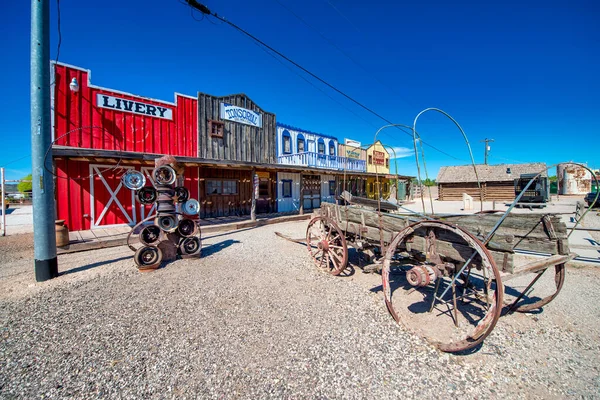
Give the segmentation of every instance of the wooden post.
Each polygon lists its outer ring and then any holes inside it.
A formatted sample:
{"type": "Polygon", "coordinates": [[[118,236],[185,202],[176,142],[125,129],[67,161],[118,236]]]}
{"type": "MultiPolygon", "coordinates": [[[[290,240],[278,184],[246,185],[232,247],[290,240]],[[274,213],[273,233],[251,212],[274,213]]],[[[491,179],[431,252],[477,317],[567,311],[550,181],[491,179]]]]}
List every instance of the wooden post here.
{"type": "Polygon", "coordinates": [[[251,212],[251,219],[252,221],[256,221],[256,200],[257,196],[256,193],[258,190],[258,183],[256,177],[256,172],[255,168],[252,168],[252,191],[251,212]]]}
{"type": "Polygon", "coordinates": [[[300,192],[299,202],[300,200],[299,209],[299,213],[300,215],[304,215],[303,198],[303,176],[304,175],[300,174],[300,187],[299,194],[300,192]]]}

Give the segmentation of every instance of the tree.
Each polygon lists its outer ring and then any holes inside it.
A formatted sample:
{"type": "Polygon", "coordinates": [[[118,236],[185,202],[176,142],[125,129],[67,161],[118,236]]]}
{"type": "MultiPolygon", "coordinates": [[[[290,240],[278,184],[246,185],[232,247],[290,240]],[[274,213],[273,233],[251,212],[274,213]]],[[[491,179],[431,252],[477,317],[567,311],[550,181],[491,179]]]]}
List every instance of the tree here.
{"type": "Polygon", "coordinates": [[[32,174],[30,174],[25,177],[20,179],[26,182],[19,182],[17,186],[17,190],[21,193],[31,192],[32,190],[32,174]]]}

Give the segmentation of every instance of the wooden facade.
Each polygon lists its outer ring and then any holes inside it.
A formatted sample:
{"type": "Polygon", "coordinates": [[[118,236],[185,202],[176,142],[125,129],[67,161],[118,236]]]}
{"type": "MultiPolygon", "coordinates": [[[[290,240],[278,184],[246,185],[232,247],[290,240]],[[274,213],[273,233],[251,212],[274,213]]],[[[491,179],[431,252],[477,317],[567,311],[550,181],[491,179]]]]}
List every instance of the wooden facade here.
{"type": "MultiPolygon", "coordinates": [[[[480,200],[482,195],[484,201],[502,200],[515,200],[515,179],[517,179],[523,174],[534,173],[536,174],[545,169],[546,165],[543,163],[527,163],[521,164],[476,165],[477,173],[481,187],[481,192],[479,189],[475,172],[472,165],[442,167],[439,172],[437,177],[438,191],[438,199],[444,201],[455,201],[462,200],[463,193],[470,195],[476,201],[480,200]]],[[[545,171],[541,176],[546,176],[545,171]]]]}
{"type": "MultiPolygon", "coordinates": [[[[218,97],[200,93],[195,97],[175,94],[175,102],[163,101],[92,85],[90,81],[91,71],[56,62],[53,66],[53,160],[56,173],[56,191],[57,219],[64,219],[70,230],[101,229],[108,226],[136,224],[155,213],[153,206],[139,204],[132,191],[122,186],[121,177],[126,170],[137,170],[146,175],[147,185],[151,184],[155,159],[165,155],[172,155],[185,166],[184,185],[190,191],[190,197],[200,201],[199,217],[204,218],[250,214],[254,195],[257,214],[277,212],[281,203],[281,211],[310,210],[320,206],[322,202],[335,201],[341,170],[327,166],[303,165],[282,165],[277,163],[276,115],[264,111],[244,94],[218,97]],[[292,199],[283,197],[277,173],[285,173],[279,179],[293,180],[294,185],[292,199]]],[[[363,193],[367,174],[363,168],[355,177],[355,182],[360,181],[363,193]]],[[[337,153],[337,140],[330,140],[325,147],[329,153],[337,153]]],[[[319,154],[320,159],[338,159],[339,155],[319,154]]],[[[307,149],[312,145],[307,137],[307,149]]],[[[319,139],[315,143],[318,151],[319,139]]]]}
{"type": "Polygon", "coordinates": [[[218,97],[198,92],[198,157],[208,159],[238,161],[271,164],[275,164],[277,160],[276,155],[276,121],[275,114],[264,111],[259,107],[245,94],[237,94],[228,96],[218,97]],[[221,118],[221,109],[224,103],[255,112],[262,116],[262,127],[258,127],[247,124],[221,118]],[[222,124],[222,134],[213,131],[213,125],[222,124]]]}
{"type": "Polygon", "coordinates": [[[438,185],[438,192],[439,200],[456,201],[462,200],[463,192],[473,197],[474,200],[479,200],[482,192],[484,201],[499,200],[514,200],[515,194],[514,184],[511,182],[483,182],[481,185],[481,193],[476,183],[443,183],[438,185]]]}

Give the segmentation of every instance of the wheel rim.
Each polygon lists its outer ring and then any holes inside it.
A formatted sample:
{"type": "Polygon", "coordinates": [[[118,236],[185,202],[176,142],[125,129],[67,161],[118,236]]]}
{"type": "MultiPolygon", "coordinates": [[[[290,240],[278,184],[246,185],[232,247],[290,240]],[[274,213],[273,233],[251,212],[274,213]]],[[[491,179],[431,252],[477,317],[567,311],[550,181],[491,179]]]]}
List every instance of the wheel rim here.
{"type": "Polygon", "coordinates": [[[179,186],[175,188],[175,195],[177,198],[177,202],[179,203],[183,203],[187,201],[189,197],[189,191],[184,187],[179,186]]]}
{"type": "MultiPolygon", "coordinates": [[[[565,263],[554,266],[554,272],[555,270],[554,279],[555,290],[549,290],[552,292],[548,295],[543,297],[544,290],[539,290],[539,286],[545,286],[537,283],[527,293],[526,299],[517,303],[522,305],[517,307],[513,306],[511,308],[518,312],[530,312],[538,309],[549,303],[558,295],[562,288],[565,278],[566,272],[565,263]],[[533,302],[530,300],[536,298],[539,300],[533,300],[533,302]]],[[[549,269],[541,272],[540,275],[548,272],[549,269]]],[[[548,294],[548,291],[544,292],[548,294]]]]}
{"type": "Polygon", "coordinates": [[[151,246],[147,246],[141,248],[137,250],[135,255],[134,260],[139,269],[155,268],[159,266],[162,260],[162,253],[160,249],[156,247],[151,246]]]}
{"type": "Polygon", "coordinates": [[[180,246],[182,255],[191,255],[196,254],[199,250],[201,246],[200,245],[200,239],[197,237],[188,237],[190,238],[185,238],[182,242],[180,246]]]}
{"type": "Polygon", "coordinates": [[[155,189],[151,187],[145,187],[141,189],[140,189],[137,194],[138,201],[143,204],[151,204],[155,202],[157,198],[157,193],[155,189]]]}
{"type": "Polygon", "coordinates": [[[151,245],[159,240],[160,236],[161,229],[156,225],[151,225],[144,227],[141,231],[139,235],[140,241],[141,242],[146,245],[151,245]]]}
{"type": "Polygon", "coordinates": [[[502,310],[503,288],[499,272],[489,251],[477,238],[461,228],[439,221],[421,221],[406,228],[395,237],[387,250],[382,272],[382,284],[385,297],[386,306],[396,321],[405,322],[406,327],[423,337],[443,351],[448,352],[458,352],[471,349],[482,343],[486,336],[493,330],[502,310]],[[392,262],[401,268],[408,269],[406,277],[394,274],[394,280],[389,279],[392,262]],[[397,251],[402,251],[402,255],[413,256],[399,261],[397,251]],[[415,257],[424,254],[425,260],[415,257]],[[393,293],[403,293],[392,297],[393,293]]]}
{"type": "Polygon", "coordinates": [[[196,231],[196,224],[193,220],[189,219],[183,219],[179,222],[178,229],[179,233],[184,237],[188,237],[193,235],[196,231]]]}
{"type": "Polygon", "coordinates": [[[154,170],[154,174],[155,182],[159,185],[169,185],[173,184],[176,180],[177,175],[175,171],[172,167],[165,165],[159,167],[154,170]]]}
{"type": "Polygon", "coordinates": [[[346,240],[340,229],[335,222],[328,218],[324,217],[317,217],[310,221],[307,229],[306,240],[308,252],[316,266],[323,271],[333,275],[338,275],[346,268],[348,256],[346,240]]]}

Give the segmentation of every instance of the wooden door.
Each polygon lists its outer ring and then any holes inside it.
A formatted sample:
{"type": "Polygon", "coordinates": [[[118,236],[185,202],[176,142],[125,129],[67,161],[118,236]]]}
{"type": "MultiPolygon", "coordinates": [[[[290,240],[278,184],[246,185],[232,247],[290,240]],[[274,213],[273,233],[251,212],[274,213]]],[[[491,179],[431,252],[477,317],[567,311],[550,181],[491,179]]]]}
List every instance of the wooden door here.
{"type": "Polygon", "coordinates": [[[319,175],[304,175],[303,178],[302,199],[304,210],[311,210],[320,207],[321,199],[321,179],[319,175]]]}

